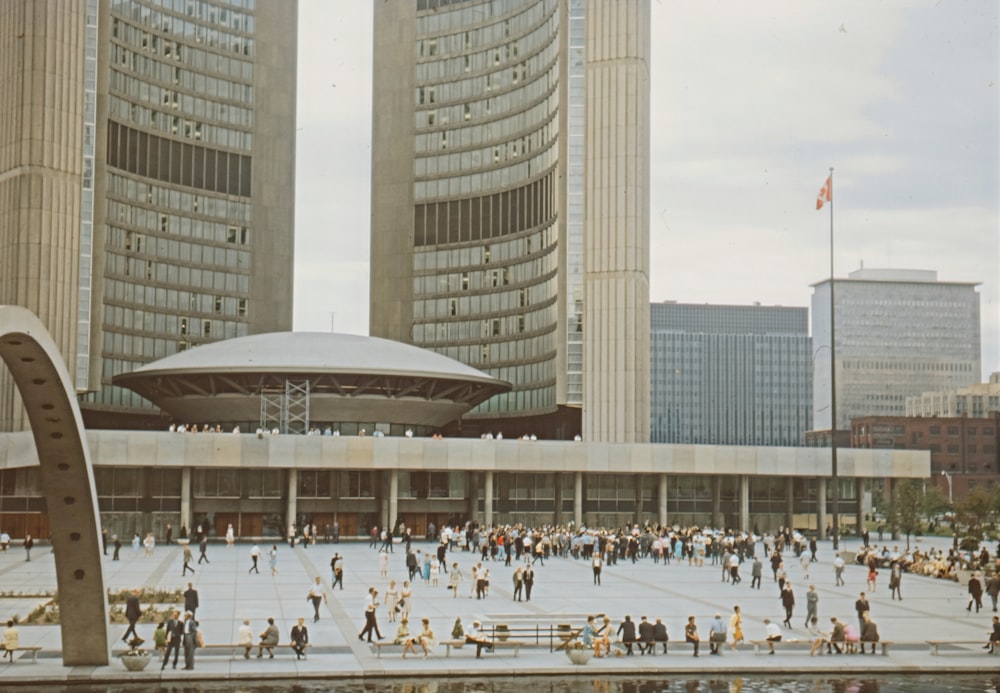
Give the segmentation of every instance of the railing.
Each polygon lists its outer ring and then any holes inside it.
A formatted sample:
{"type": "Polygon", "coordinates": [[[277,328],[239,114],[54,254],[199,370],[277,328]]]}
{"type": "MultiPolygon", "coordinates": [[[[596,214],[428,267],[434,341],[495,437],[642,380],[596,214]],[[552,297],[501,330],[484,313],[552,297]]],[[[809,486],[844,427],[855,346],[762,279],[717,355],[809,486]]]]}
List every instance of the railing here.
{"type": "Polygon", "coordinates": [[[548,646],[551,652],[564,646],[568,642],[579,637],[585,624],[564,623],[560,624],[524,623],[504,623],[496,622],[482,625],[481,632],[488,635],[490,639],[499,642],[503,642],[509,639],[516,640],[527,646],[548,646]]]}

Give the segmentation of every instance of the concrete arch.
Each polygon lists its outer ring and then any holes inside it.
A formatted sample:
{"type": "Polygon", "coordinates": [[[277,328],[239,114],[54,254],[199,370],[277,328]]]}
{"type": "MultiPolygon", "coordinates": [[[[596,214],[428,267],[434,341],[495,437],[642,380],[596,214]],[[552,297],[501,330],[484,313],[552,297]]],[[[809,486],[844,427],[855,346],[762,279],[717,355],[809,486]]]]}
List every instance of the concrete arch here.
{"type": "Polygon", "coordinates": [[[10,371],[24,404],[30,422],[40,464],[40,484],[46,501],[56,568],[64,666],[109,664],[108,607],[104,583],[99,514],[91,461],[75,392],[59,351],[41,321],[29,310],[16,306],[0,306],[0,355],[10,371]]]}

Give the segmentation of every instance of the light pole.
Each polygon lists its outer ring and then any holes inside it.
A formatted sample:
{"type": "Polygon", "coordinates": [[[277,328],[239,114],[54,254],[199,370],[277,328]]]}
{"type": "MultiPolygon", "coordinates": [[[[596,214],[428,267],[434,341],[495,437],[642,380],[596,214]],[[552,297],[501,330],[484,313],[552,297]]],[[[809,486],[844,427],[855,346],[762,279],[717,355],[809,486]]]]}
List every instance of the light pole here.
{"type": "Polygon", "coordinates": [[[952,475],[948,472],[942,469],[941,473],[947,480],[948,484],[948,488],[949,496],[948,494],[949,501],[949,505],[953,505],[953,498],[952,475]]]}

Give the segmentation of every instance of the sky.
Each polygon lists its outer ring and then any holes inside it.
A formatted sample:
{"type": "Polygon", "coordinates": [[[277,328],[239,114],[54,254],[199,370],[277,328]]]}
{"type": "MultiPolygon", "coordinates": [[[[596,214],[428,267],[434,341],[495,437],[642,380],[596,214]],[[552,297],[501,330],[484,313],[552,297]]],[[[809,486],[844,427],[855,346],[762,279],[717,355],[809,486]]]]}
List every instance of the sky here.
{"type": "MultiPolygon", "coordinates": [[[[981,296],[983,375],[1000,370],[1000,126],[1000,4],[993,0],[839,0],[835,3],[806,0],[652,0],[651,119],[650,300],[716,304],[810,306],[813,284],[830,277],[830,207],[816,211],[816,197],[833,166],[834,275],[840,279],[860,267],[935,270],[940,281],[976,282],[981,296]]],[[[372,27],[372,5],[362,0],[300,0],[297,123],[296,224],[294,330],[368,334],[372,27]]]]}

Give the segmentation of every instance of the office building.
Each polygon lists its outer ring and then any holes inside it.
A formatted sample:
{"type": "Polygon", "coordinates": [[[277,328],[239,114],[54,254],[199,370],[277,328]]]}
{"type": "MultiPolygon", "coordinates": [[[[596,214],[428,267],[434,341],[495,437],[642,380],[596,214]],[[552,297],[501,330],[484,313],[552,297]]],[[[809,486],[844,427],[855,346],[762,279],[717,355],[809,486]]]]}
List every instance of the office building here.
{"type": "Polygon", "coordinates": [[[851,421],[851,447],[878,450],[925,450],[930,452],[930,471],[931,483],[937,486],[951,500],[961,500],[975,487],[993,488],[1000,479],[1000,411],[986,417],[957,416],[953,417],[861,417],[851,421]]]}
{"type": "Polygon", "coordinates": [[[408,0],[375,4],[373,106],[370,334],[432,349],[514,385],[512,391],[494,396],[463,418],[461,435],[488,431],[568,439],[581,432],[587,440],[649,442],[648,300],[649,58],[649,2],[592,0],[408,0]]]}
{"type": "MultiPolygon", "coordinates": [[[[981,367],[980,297],[973,282],[940,282],[935,271],[880,269],[860,269],[834,282],[837,430],[849,430],[851,420],[868,416],[903,416],[907,398],[929,391],[948,390],[979,382],[981,367]]],[[[814,352],[814,428],[831,429],[830,279],[813,285],[812,308],[812,329],[814,352]]]]}
{"type": "Polygon", "coordinates": [[[805,307],[710,305],[683,304],[669,301],[651,304],[651,433],[653,442],[730,445],[801,446],[804,433],[812,427],[811,373],[812,342],[808,334],[808,313],[805,307]]]}
{"type": "MultiPolygon", "coordinates": [[[[37,314],[55,339],[70,370],[88,426],[145,426],[157,410],[135,393],[112,385],[112,376],[188,348],[216,340],[291,328],[292,290],[297,2],[280,0],[82,0],[76,3],[29,0],[0,4],[0,123],[0,304],[22,305],[37,314]]],[[[8,373],[0,373],[0,429],[21,429],[27,424],[8,373]]]]}
{"type": "Polygon", "coordinates": [[[989,383],[980,383],[947,391],[927,392],[906,399],[906,417],[951,417],[968,416],[976,418],[1000,413],[1000,371],[990,374],[989,383]]]}

